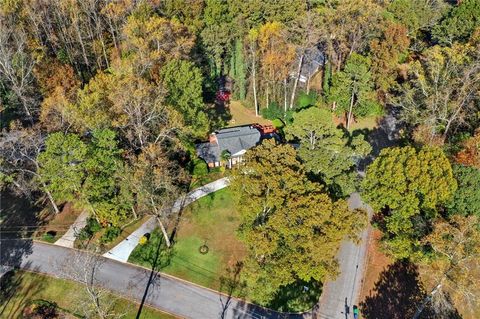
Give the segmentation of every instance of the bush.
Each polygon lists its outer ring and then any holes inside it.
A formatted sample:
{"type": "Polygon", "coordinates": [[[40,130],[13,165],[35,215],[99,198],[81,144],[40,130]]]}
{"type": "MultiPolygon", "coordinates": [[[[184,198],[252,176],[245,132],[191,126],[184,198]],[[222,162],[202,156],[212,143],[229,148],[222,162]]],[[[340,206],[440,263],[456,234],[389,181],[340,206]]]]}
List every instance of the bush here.
{"type": "Polygon", "coordinates": [[[145,235],[143,236],[139,239],[139,245],[145,245],[148,241],[148,239],[145,235]]]}
{"type": "Polygon", "coordinates": [[[119,227],[113,226],[112,227],[108,227],[105,232],[101,237],[100,241],[103,243],[107,243],[111,242],[119,236],[121,232],[121,230],[119,227]]]}
{"type": "Polygon", "coordinates": [[[101,230],[101,226],[98,221],[94,218],[90,216],[87,220],[87,223],[85,227],[77,234],[77,238],[80,240],[86,240],[90,238],[97,232],[101,230]]]}
{"type": "Polygon", "coordinates": [[[260,111],[261,115],[266,119],[273,120],[277,118],[283,118],[284,115],[284,111],[279,106],[276,102],[272,102],[268,107],[269,108],[265,108],[260,111]]]}
{"type": "Polygon", "coordinates": [[[56,231],[49,231],[45,233],[44,233],[42,237],[42,241],[43,240],[47,242],[52,243],[55,241],[56,237],[56,231]]]}
{"type": "Polygon", "coordinates": [[[208,167],[206,163],[202,160],[200,159],[196,159],[194,160],[193,161],[193,167],[192,174],[195,176],[203,176],[208,174],[208,167]]]}
{"type": "Polygon", "coordinates": [[[55,302],[51,302],[43,300],[35,300],[23,310],[23,318],[34,319],[49,319],[58,318],[59,316],[57,309],[57,305],[55,302]]]}
{"type": "Polygon", "coordinates": [[[298,97],[297,104],[297,109],[301,109],[309,107],[315,105],[317,101],[317,95],[315,92],[311,92],[308,94],[304,92],[301,92],[298,97]]]}

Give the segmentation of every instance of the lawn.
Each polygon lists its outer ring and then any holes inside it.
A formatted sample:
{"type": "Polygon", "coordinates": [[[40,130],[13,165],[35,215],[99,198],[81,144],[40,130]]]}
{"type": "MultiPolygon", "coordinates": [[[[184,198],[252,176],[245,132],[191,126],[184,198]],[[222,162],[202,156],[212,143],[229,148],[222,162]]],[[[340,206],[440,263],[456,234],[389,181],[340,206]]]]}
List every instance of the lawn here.
{"type": "Polygon", "coordinates": [[[265,125],[270,125],[273,123],[269,120],[265,119],[260,116],[255,116],[254,110],[246,108],[240,101],[231,101],[230,106],[230,111],[232,118],[229,122],[229,126],[239,126],[241,125],[257,123],[265,125]]]}
{"type": "MultiPolygon", "coordinates": [[[[70,318],[78,317],[78,301],[86,296],[83,287],[78,283],[29,272],[17,271],[14,275],[11,281],[3,282],[0,297],[0,318],[21,318],[23,309],[27,305],[33,300],[39,299],[56,302],[63,311],[71,314],[70,318]]],[[[137,303],[119,298],[115,304],[115,312],[121,314],[125,314],[124,318],[135,318],[138,307],[137,303]]],[[[172,316],[149,307],[144,307],[141,317],[143,319],[171,319],[176,318],[172,316]]]]}
{"type": "MultiPolygon", "coordinates": [[[[238,212],[235,208],[230,190],[226,188],[204,197],[187,207],[182,215],[174,245],[174,253],[168,265],[161,271],[215,290],[221,289],[220,278],[226,274],[227,268],[234,266],[238,260],[242,260],[245,254],[245,248],[236,236],[236,230],[239,224],[238,212]],[[202,255],[198,249],[203,245],[208,246],[208,253],[202,255]]],[[[151,266],[133,258],[129,260],[147,266],[151,266]]],[[[142,249],[138,246],[135,250],[142,249]]]]}

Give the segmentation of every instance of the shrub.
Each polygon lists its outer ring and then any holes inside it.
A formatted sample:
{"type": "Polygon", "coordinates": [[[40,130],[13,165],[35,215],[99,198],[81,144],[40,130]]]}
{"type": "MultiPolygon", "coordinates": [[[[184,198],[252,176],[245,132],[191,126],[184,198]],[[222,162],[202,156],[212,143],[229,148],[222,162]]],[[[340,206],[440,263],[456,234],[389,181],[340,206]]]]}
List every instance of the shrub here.
{"type": "Polygon", "coordinates": [[[315,105],[317,101],[317,95],[315,92],[311,92],[308,94],[304,92],[301,92],[298,97],[297,104],[297,108],[300,109],[307,108],[307,107],[315,105]]]}
{"type": "Polygon", "coordinates": [[[103,243],[107,243],[111,242],[120,235],[121,231],[122,230],[118,227],[114,226],[110,227],[108,227],[105,232],[102,236],[100,240],[103,243]]]}
{"type": "Polygon", "coordinates": [[[78,233],[76,237],[80,240],[86,240],[90,238],[97,232],[101,230],[101,226],[98,221],[94,218],[90,216],[87,220],[87,223],[85,227],[78,233]]]}
{"type": "Polygon", "coordinates": [[[145,235],[143,236],[139,239],[139,245],[145,245],[148,241],[148,239],[145,235]]]}
{"type": "Polygon", "coordinates": [[[194,160],[193,161],[193,167],[192,174],[195,176],[203,176],[208,174],[208,167],[206,163],[202,160],[200,159],[196,159],[194,160]]]}
{"type": "Polygon", "coordinates": [[[56,237],[56,231],[49,231],[45,233],[44,233],[42,237],[42,241],[43,240],[47,242],[52,243],[55,241],[56,237]]]}
{"type": "Polygon", "coordinates": [[[30,305],[26,307],[23,311],[23,318],[34,319],[49,319],[58,318],[59,316],[57,309],[57,305],[55,302],[51,302],[43,300],[33,300],[30,305]]]}
{"type": "Polygon", "coordinates": [[[272,102],[268,107],[261,110],[260,112],[263,118],[271,120],[278,118],[283,118],[284,114],[284,111],[279,106],[276,102],[272,102]]]}

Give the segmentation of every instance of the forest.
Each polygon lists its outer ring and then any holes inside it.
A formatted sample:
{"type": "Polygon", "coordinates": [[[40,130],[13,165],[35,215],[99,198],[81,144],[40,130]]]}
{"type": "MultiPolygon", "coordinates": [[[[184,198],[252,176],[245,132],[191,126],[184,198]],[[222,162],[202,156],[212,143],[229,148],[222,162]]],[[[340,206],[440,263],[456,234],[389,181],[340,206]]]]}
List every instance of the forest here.
{"type": "MultiPolygon", "coordinates": [[[[272,120],[284,143],[265,142],[247,153],[244,167],[228,172],[242,220],[237,234],[248,250],[241,270],[251,300],[271,308],[284,287],[306,284],[316,287],[338,275],[339,268],[335,256],[344,237],[358,240],[356,234],[369,223],[366,212],[348,210],[347,197],[357,190],[374,211],[370,223],[382,233],[382,251],[395,260],[406,260],[418,266],[428,291],[437,290],[431,306],[439,317],[455,308],[466,316],[480,310],[480,0],[29,0],[0,0],[0,188],[48,208],[52,214],[60,214],[66,202],[88,212],[101,228],[120,227],[143,216],[155,216],[169,248],[178,216],[169,210],[176,198],[190,190],[193,177],[208,167],[195,155],[195,142],[207,140],[209,133],[230,124],[229,103],[220,103],[216,96],[226,78],[232,83],[231,98],[259,117],[272,120]],[[381,149],[371,141],[372,129],[359,126],[360,121],[380,121],[390,113],[398,123],[395,145],[381,149]]],[[[276,309],[296,310],[294,303],[276,309]]]]}

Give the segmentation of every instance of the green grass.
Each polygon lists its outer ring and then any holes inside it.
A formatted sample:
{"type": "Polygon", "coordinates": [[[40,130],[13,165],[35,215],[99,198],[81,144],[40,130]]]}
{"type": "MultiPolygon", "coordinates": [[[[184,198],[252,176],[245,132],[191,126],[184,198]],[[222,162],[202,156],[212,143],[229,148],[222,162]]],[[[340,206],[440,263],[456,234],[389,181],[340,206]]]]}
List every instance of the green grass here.
{"type": "MultiPolygon", "coordinates": [[[[245,248],[235,235],[240,221],[230,190],[226,188],[204,197],[187,207],[182,216],[173,248],[173,253],[167,266],[161,269],[161,271],[212,289],[220,290],[220,278],[226,274],[226,270],[238,261],[243,259],[245,248]],[[207,254],[201,254],[198,249],[205,244],[210,248],[207,254]]],[[[152,260],[151,256],[143,255],[144,261],[139,253],[142,249],[146,254],[154,249],[138,246],[131,255],[130,261],[147,267],[151,267],[147,260],[152,260]]],[[[147,246],[159,242],[151,237],[147,246]]],[[[165,254],[162,258],[168,258],[165,254]]]]}
{"type": "MultiPolygon", "coordinates": [[[[80,308],[78,310],[79,301],[85,297],[85,291],[82,285],[74,282],[55,278],[39,274],[21,271],[17,271],[13,276],[10,281],[3,282],[0,297],[0,318],[21,318],[23,309],[27,305],[33,300],[39,299],[56,302],[59,307],[64,311],[74,315],[79,315],[80,308]]],[[[135,318],[138,308],[138,304],[119,297],[114,306],[115,312],[119,314],[125,314],[124,318],[135,318]]],[[[149,307],[144,307],[141,316],[142,319],[171,319],[176,318],[172,316],[149,307]]],[[[113,295],[107,298],[114,298],[113,295]]]]}

